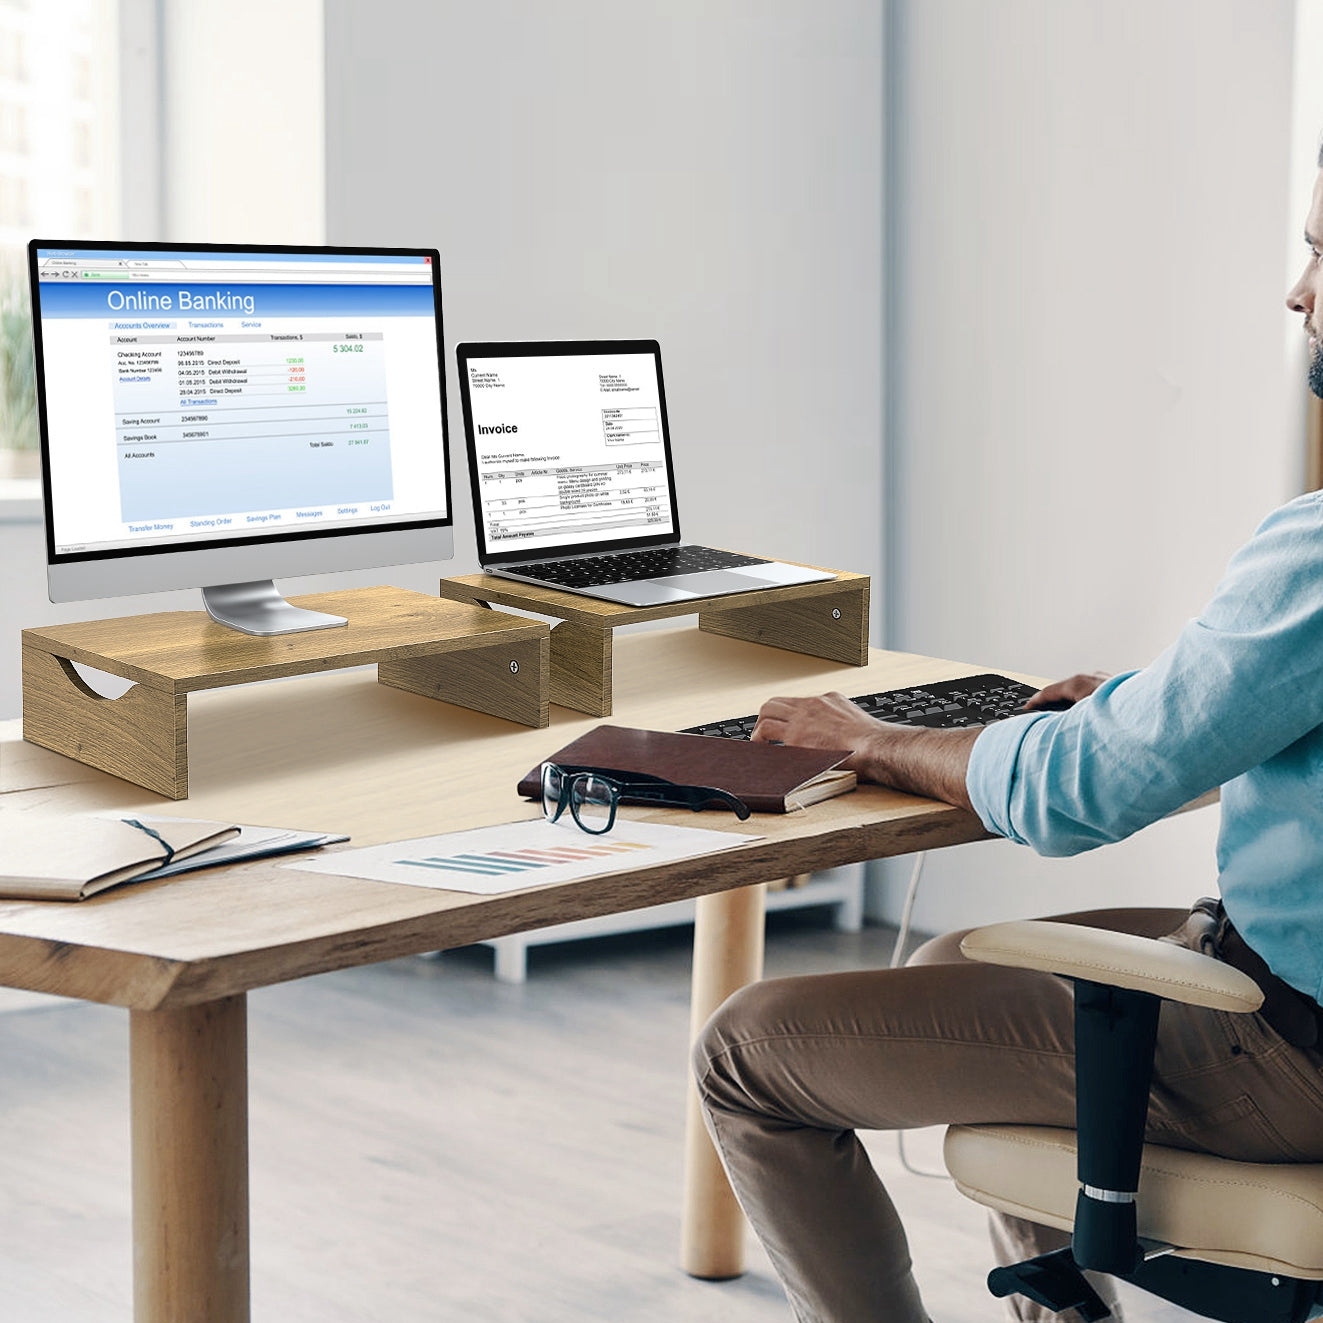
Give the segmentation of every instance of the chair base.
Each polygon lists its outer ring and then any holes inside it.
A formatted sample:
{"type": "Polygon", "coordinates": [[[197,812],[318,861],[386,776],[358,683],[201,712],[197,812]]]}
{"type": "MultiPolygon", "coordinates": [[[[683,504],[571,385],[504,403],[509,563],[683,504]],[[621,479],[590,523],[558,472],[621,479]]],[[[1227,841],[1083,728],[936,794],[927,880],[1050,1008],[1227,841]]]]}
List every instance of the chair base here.
{"type": "Polygon", "coordinates": [[[1058,1313],[1074,1309],[1085,1323],[1094,1323],[1111,1317],[1110,1311],[1085,1278],[1076,1264],[1069,1247],[1061,1250],[991,1271],[987,1280],[989,1290],[997,1299],[1018,1293],[1058,1313]]]}
{"type": "MultiPolygon", "coordinates": [[[[1143,1262],[1121,1279],[1205,1318],[1225,1323],[1301,1323],[1323,1316],[1323,1283],[1163,1255],[1143,1262]]],[[[1018,1293],[1061,1314],[1073,1309],[1084,1323],[1111,1318],[1107,1307],[1085,1279],[1068,1248],[995,1270],[988,1277],[989,1292],[999,1298],[1018,1293]]]]}

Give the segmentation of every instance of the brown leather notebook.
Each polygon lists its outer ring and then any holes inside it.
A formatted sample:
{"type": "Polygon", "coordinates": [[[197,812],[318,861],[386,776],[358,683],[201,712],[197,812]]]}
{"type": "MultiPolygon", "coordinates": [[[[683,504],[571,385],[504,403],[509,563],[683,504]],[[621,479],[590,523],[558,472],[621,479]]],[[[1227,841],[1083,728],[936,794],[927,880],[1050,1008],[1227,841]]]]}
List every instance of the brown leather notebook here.
{"type": "MultiPolygon", "coordinates": [[[[856,774],[837,767],[850,750],[820,750],[686,734],[642,730],[604,725],[550,755],[546,760],[564,766],[588,766],[608,772],[637,773],[663,777],[678,784],[705,786],[724,790],[739,797],[752,811],[784,813],[854,789],[856,774]]],[[[528,798],[540,798],[541,762],[518,782],[518,792],[528,798]]]]}

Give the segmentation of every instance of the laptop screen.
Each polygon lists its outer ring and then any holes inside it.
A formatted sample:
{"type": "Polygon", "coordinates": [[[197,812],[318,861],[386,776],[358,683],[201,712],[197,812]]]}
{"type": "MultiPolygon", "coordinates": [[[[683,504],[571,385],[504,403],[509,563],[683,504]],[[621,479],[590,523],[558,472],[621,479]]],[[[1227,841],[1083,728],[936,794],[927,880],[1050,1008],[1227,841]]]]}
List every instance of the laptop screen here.
{"type": "Polygon", "coordinates": [[[534,554],[541,556],[646,545],[678,538],[659,350],[653,341],[459,346],[459,371],[481,556],[485,563],[534,554]]]}

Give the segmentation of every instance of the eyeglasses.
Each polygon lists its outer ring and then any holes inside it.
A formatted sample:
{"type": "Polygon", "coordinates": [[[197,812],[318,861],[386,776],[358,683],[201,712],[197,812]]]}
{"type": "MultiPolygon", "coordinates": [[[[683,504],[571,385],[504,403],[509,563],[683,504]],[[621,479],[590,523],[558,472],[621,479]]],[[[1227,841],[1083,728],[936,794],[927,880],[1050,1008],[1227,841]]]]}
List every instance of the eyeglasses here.
{"type": "Polygon", "coordinates": [[[543,763],[541,777],[541,796],[544,819],[554,824],[568,807],[575,822],[585,832],[602,835],[612,829],[620,803],[683,807],[699,811],[709,804],[719,804],[732,809],[741,821],[751,816],[748,807],[735,795],[717,788],[675,784],[660,777],[596,768],[543,763]]]}

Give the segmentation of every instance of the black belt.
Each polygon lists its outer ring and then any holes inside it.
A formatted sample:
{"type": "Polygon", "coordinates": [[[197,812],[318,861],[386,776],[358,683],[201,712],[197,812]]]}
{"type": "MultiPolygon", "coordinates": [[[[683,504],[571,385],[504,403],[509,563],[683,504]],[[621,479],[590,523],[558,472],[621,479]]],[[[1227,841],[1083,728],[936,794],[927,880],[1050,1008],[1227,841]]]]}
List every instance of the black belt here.
{"type": "Polygon", "coordinates": [[[1195,939],[1189,943],[1194,949],[1201,949],[1246,974],[1258,985],[1264,995],[1264,1001],[1258,1013],[1277,1034],[1295,1047],[1314,1048],[1323,1040],[1323,1010],[1314,1000],[1274,974],[1263,959],[1248,945],[1231,923],[1220,900],[1205,898],[1197,902],[1183,931],[1195,939]]]}

